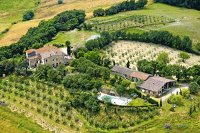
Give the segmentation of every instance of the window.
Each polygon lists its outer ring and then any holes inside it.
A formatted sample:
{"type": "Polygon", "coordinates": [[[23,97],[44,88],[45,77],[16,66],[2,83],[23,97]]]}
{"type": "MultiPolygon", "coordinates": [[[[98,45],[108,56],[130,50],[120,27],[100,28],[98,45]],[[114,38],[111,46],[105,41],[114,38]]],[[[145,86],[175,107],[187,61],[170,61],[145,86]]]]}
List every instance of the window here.
{"type": "Polygon", "coordinates": [[[47,59],[44,61],[47,62],[47,59]]]}

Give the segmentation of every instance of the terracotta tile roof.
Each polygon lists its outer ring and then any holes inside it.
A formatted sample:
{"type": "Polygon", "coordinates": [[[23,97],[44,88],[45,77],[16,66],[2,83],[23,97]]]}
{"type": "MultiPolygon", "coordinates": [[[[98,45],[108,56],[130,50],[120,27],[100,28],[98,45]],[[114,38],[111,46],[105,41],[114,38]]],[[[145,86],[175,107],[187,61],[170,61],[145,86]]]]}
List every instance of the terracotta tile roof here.
{"type": "Polygon", "coordinates": [[[25,51],[30,54],[31,53],[34,51],[38,52],[37,53],[35,56],[29,57],[29,59],[34,58],[39,58],[39,57],[43,59],[50,57],[54,55],[63,55],[64,56],[65,55],[61,50],[54,46],[47,45],[43,47],[35,50],[36,49],[32,49],[25,51]]]}
{"type": "Polygon", "coordinates": [[[133,72],[133,70],[131,70],[131,69],[119,66],[115,66],[110,70],[114,72],[115,72],[126,75],[130,76],[133,72]]]}
{"type": "Polygon", "coordinates": [[[141,80],[145,80],[144,81],[146,80],[151,76],[153,75],[149,74],[137,71],[134,71],[131,75],[131,77],[137,78],[141,80]]]}
{"type": "Polygon", "coordinates": [[[140,86],[139,87],[141,88],[155,92],[157,92],[167,83],[171,82],[175,82],[175,80],[172,80],[161,77],[156,76],[154,77],[150,77],[140,86]]]}

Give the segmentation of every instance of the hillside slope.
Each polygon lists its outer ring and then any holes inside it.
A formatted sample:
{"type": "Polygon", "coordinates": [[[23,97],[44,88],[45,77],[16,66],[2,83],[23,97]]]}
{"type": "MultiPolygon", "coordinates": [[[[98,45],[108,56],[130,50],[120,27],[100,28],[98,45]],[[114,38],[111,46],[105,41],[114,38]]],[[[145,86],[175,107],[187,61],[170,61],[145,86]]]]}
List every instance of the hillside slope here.
{"type": "MultiPolygon", "coordinates": [[[[64,10],[80,9],[85,10],[87,14],[87,18],[92,16],[92,11],[97,8],[101,7],[105,8],[114,4],[124,1],[125,0],[109,0],[111,1],[103,0],[64,0],[64,4],[58,5],[56,1],[54,0],[41,0],[40,4],[36,7],[28,6],[26,5],[27,1],[29,2],[29,0],[23,0],[25,2],[20,6],[16,6],[21,8],[22,9],[23,9],[21,14],[15,20],[16,15],[13,14],[5,17],[0,16],[0,27],[0,31],[2,31],[10,27],[10,29],[7,33],[1,36],[0,37],[0,46],[11,45],[9,44],[14,43],[18,41],[20,37],[22,37],[27,31],[30,27],[34,27],[38,25],[41,20],[47,19],[51,18],[61,12],[66,11],[64,10]],[[33,9],[33,7],[36,11],[35,12],[35,17],[33,20],[26,22],[20,22],[16,24],[11,27],[9,26],[14,22],[19,21],[22,19],[22,15],[24,11],[29,9],[33,9]]],[[[13,8],[11,7],[15,7],[15,0],[8,1],[6,0],[0,0],[0,2],[2,2],[8,4],[7,10],[4,10],[5,6],[0,6],[0,13],[1,13],[3,9],[4,13],[5,14],[11,14],[11,12],[18,13],[19,9],[19,8],[13,8]]],[[[30,4],[32,3],[34,6],[34,3],[30,2],[30,4]]],[[[18,1],[16,3],[20,3],[18,1]]],[[[35,1],[33,0],[31,0],[31,1],[35,1]]]]}

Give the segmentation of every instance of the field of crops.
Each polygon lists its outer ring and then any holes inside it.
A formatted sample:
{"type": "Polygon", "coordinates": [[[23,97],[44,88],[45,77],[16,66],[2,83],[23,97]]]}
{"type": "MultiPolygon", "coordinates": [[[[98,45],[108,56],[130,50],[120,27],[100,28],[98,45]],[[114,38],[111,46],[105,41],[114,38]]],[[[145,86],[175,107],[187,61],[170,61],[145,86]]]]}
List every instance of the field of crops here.
{"type": "Polygon", "coordinates": [[[71,107],[69,102],[70,98],[67,92],[68,91],[65,91],[63,87],[56,86],[52,85],[49,84],[49,85],[31,80],[32,79],[26,79],[18,77],[17,78],[13,76],[14,77],[10,77],[6,80],[1,80],[0,87],[0,99],[7,101],[12,112],[23,113],[27,117],[32,119],[38,124],[46,130],[48,130],[54,132],[66,132],[73,131],[77,130],[77,132],[80,131],[83,124],[76,113],[71,107]]]}
{"type": "Polygon", "coordinates": [[[173,19],[161,16],[157,16],[141,15],[131,15],[133,16],[119,18],[118,20],[104,21],[93,20],[89,21],[93,26],[94,29],[99,32],[106,31],[111,31],[124,29],[136,27],[140,27],[141,28],[145,26],[156,25],[162,24],[165,25],[165,24],[175,22],[175,20],[173,19]]]}
{"type": "Polygon", "coordinates": [[[181,51],[159,45],[154,44],[150,43],[149,44],[140,42],[123,41],[119,41],[116,43],[114,43],[106,48],[105,49],[106,56],[120,65],[125,66],[128,60],[131,62],[131,66],[133,69],[137,69],[136,68],[137,61],[144,59],[151,60],[155,60],[160,52],[167,52],[169,55],[170,60],[170,64],[179,64],[188,67],[192,66],[196,64],[200,64],[200,56],[195,55],[193,54],[189,54],[190,56],[190,58],[184,62],[181,62],[179,56],[179,54],[181,51]]]}

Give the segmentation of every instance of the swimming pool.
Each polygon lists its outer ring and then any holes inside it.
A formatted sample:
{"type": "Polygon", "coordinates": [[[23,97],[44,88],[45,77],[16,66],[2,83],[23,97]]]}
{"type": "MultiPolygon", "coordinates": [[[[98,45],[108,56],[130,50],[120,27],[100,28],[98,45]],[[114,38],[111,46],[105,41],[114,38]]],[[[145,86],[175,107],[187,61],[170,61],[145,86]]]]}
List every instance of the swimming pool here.
{"type": "Polygon", "coordinates": [[[117,105],[124,106],[129,105],[127,104],[133,100],[128,98],[123,97],[113,96],[103,93],[100,93],[100,95],[98,97],[99,100],[102,101],[104,101],[102,100],[106,97],[109,97],[111,101],[112,104],[117,105]]]}

